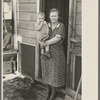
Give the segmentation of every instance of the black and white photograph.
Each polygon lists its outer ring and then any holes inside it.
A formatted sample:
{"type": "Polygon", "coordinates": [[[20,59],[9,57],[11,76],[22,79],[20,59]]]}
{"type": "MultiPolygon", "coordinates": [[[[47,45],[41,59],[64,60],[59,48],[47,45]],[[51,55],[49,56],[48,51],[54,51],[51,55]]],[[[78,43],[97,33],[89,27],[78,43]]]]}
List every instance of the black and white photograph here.
{"type": "Polygon", "coordinates": [[[2,19],[3,25],[2,39],[3,45],[2,47],[3,51],[2,55],[3,59],[2,74],[2,100],[82,100],[82,0],[2,0],[2,19]]]}

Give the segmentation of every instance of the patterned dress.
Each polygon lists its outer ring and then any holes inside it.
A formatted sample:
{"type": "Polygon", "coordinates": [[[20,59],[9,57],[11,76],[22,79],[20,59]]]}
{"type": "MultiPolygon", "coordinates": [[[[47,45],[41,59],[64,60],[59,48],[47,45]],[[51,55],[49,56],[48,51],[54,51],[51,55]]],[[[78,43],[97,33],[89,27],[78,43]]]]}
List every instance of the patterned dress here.
{"type": "Polygon", "coordinates": [[[59,35],[61,36],[61,40],[54,44],[49,45],[51,57],[48,59],[41,59],[42,72],[42,76],[43,80],[45,83],[55,87],[60,87],[64,85],[65,85],[65,56],[62,43],[63,43],[63,42],[65,35],[65,29],[63,24],[61,23],[60,22],[52,32],[52,30],[50,26],[50,22],[49,24],[49,31],[50,37],[49,37],[50,39],[56,36],[60,36],[59,35]]]}

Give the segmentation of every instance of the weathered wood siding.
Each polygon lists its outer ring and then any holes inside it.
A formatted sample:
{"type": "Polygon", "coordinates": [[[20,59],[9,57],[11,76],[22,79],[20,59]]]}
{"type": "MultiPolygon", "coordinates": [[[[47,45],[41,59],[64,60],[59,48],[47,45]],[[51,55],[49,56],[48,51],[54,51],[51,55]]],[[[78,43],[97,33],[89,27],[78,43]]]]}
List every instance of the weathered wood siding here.
{"type": "MultiPolygon", "coordinates": [[[[79,37],[75,35],[75,39],[81,42],[82,30],[82,0],[77,0],[76,3],[76,18],[75,29],[77,33],[80,37],[80,40],[79,37]]],[[[79,43],[77,43],[75,47],[76,51],[77,51],[81,53],[81,44],[79,43]]]]}
{"type": "Polygon", "coordinates": [[[34,25],[36,21],[37,16],[36,12],[37,14],[37,1],[35,0],[18,0],[17,5],[17,34],[22,37],[22,41],[25,42],[29,42],[30,43],[28,40],[28,39],[31,40],[32,44],[36,44],[36,42],[32,42],[32,41],[36,41],[36,37],[34,29],[34,25]]]}
{"type": "MultiPolygon", "coordinates": [[[[23,69],[20,67],[24,67],[22,65],[22,60],[21,62],[22,56],[22,52],[23,54],[22,49],[20,42],[20,41],[25,44],[28,44],[29,46],[33,46],[32,45],[36,47],[36,51],[34,51],[35,53],[34,57],[35,57],[37,63],[38,63],[37,58],[38,60],[38,49],[37,51],[38,47],[37,40],[36,38],[34,26],[37,18],[37,0],[17,0],[16,3],[16,17],[17,15],[16,19],[17,25],[16,24],[17,28],[17,33],[18,37],[21,37],[19,38],[18,39],[19,43],[18,44],[18,52],[19,50],[18,55],[18,71],[24,72],[20,70],[23,69]]],[[[35,68],[33,67],[39,68],[35,66],[30,66],[33,68],[35,68]]],[[[38,66],[38,64],[36,65],[38,66]]],[[[25,72],[24,74],[26,74],[25,72]]],[[[30,59],[31,61],[31,58],[30,59]]]]}
{"type": "Polygon", "coordinates": [[[81,50],[82,46],[80,45],[82,45],[81,41],[82,35],[82,31],[81,33],[82,29],[82,9],[81,4],[82,6],[82,0],[70,0],[69,9],[69,20],[68,35],[68,40],[67,55],[67,76],[66,74],[67,79],[67,83],[68,87],[69,87],[76,90],[80,77],[81,73],[81,50]]]}

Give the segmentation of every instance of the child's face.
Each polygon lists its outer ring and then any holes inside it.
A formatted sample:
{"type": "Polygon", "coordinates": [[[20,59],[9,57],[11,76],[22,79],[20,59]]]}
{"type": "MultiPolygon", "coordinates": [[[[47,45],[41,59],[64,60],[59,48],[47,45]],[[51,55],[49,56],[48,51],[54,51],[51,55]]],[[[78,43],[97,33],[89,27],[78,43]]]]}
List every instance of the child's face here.
{"type": "Polygon", "coordinates": [[[38,15],[38,21],[40,22],[44,21],[44,16],[38,15]]]}

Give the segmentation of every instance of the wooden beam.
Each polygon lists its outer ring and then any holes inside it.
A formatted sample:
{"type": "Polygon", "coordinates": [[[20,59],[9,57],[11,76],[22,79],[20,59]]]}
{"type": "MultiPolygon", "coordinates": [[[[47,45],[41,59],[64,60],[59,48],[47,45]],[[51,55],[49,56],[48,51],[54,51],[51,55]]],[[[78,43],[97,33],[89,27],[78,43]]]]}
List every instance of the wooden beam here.
{"type": "Polygon", "coordinates": [[[17,72],[21,72],[21,46],[19,42],[18,43],[18,57],[17,61],[18,59],[17,64],[17,72]]]}
{"type": "Polygon", "coordinates": [[[23,43],[36,46],[37,44],[37,40],[34,38],[30,38],[22,37],[22,41],[23,43]]]}
{"type": "Polygon", "coordinates": [[[38,0],[19,0],[19,3],[34,3],[38,0]]]}
{"type": "Polygon", "coordinates": [[[36,40],[36,32],[32,30],[22,29],[18,29],[18,35],[29,38],[35,38],[36,40]]]}
{"type": "Polygon", "coordinates": [[[72,67],[73,65],[72,74],[72,87],[74,90],[75,82],[75,59],[76,57],[74,53],[73,56],[73,62],[72,67]]]}
{"type": "Polygon", "coordinates": [[[17,37],[16,39],[17,35],[17,19],[16,15],[17,17],[16,11],[17,7],[16,9],[16,0],[13,0],[12,3],[13,3],[13,7],[12,12],[13,12],[13,16],[14,28],[13,26],[14,30],[14,49],[18,49],[17,37]]]}
{"type": "MultiPolygon", "coordinates": [[[[26,12],[34,12],[32,13],[36,12],[37,8],[36,5],[37,7],[36,3],[32,4],[31,3],[29,4],[19,4],[19,13],[20,11],[23,12],[21,11],[26,12]]],[[[17,9],[17,11],[18,11],[18,10],[17,9]]]]}
{"type": "Polygon", "coordinates": [[[36,49],[35,52],[36,50],[35,55],[35,78],[38,78],[39,76],[39,45],[37,41],[36,49]]]}
{"type": "Polygon", "coordinates": [[[35,30],[35,22],[29,21],[23,21],[19,20],[19,23],[18,28],[21,29],[21,28],[24,29],[29,29],[27,30],[31,29],[29,30],[35,30]]]}
{"type": "MultiPolygon", "coordinates": [[[[34,12],[35,13],[27,12],[19,12],[19,20],[28,21],[36,21],[37,17],[36,13],[34,12]]],[[[18,13],[18,12],[17,11],[17,13],[18,13]]],[[[18,18],[17,17],[17,19],[18,19],[18,18]]]]}

